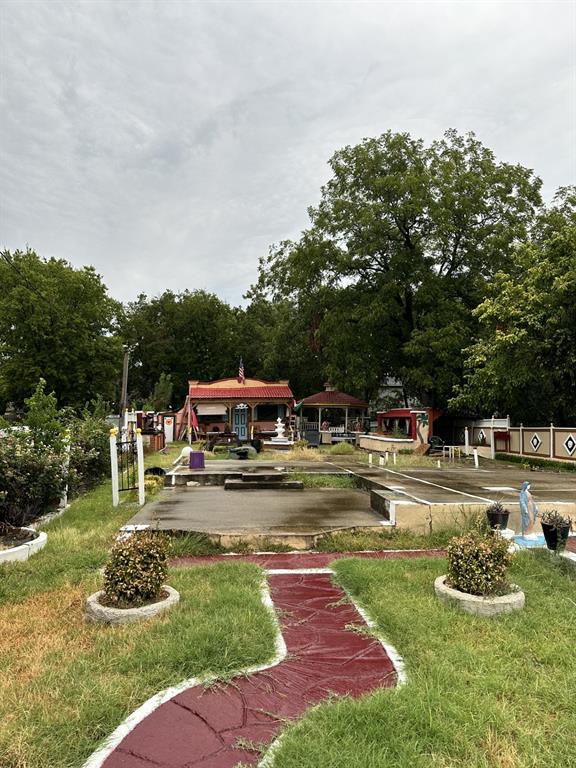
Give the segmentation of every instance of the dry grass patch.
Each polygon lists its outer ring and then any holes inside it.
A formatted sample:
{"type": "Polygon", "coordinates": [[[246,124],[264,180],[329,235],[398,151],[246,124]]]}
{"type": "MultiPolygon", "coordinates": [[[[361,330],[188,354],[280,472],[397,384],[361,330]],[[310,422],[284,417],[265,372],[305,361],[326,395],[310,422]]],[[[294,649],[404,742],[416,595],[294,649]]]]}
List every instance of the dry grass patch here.
{"type": "Polygon", "coordinates": [[[95,573],[76,584],[67,583],[55,589],[33,595],[17,603],[0,607],[0,753],[0,768],[77,768],[107,735],[130,713],[154,693],[195,675],[215,673],[228,676],[235,670],[267,660],[273,654],[275,630],[270,617],[260,600],[261,571],[253,565],[233,563],[198,569],[173,570],[167,580],[181,593],[181,603],[171,612],[150,622],[112,627],[88,624],[83,619],[85,597],[100,586],[101,578],[95,573]]]}

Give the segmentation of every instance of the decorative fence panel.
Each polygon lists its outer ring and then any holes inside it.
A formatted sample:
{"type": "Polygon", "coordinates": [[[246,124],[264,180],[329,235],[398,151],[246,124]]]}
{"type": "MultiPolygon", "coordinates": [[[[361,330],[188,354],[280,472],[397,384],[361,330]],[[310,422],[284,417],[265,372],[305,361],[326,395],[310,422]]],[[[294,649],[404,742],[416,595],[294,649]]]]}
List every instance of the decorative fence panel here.
{"type": "Polygon", "coordinates": [[[576,427],[555,427],[551,425],[547,427],[513,427],[509,428],[510,439],[509,453],[531,457],[576,461],[576,427]]]}

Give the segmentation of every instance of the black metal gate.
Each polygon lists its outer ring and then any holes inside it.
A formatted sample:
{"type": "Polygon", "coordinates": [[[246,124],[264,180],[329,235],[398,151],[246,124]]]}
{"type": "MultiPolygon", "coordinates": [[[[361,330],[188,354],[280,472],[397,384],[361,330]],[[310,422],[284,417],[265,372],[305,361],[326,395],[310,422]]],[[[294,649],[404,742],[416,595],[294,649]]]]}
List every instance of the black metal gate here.
{"type": "Polygon", "coordinates": [[[117,451],[118,471],[118,483],[120,492],[133,490],[138,488],[137,465],[137,447],[136,438],[131,439],[118,440],[116,444],[117,451]]]}

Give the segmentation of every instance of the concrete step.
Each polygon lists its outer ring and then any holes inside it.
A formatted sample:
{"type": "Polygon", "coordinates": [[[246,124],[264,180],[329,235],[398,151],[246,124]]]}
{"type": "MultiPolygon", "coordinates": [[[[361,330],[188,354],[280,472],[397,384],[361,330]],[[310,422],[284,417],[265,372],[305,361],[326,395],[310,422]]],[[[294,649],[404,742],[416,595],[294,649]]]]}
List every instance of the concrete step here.
{"type": "Polygon", "coordinates": [[[224,490],[232,491],[245,490],[303,490],[303,483],[300,481],[289,481],[267,480],[260,481],[226,480],[224,486],[224,490]]]}
{"type": "Polygon", "coordinates": [[[273,472],[247,472],[243,473],[241,478],[243,482],[264,481],[280,482],[285,480],[287,476],[286,473],[277,471],[273,472]]]}

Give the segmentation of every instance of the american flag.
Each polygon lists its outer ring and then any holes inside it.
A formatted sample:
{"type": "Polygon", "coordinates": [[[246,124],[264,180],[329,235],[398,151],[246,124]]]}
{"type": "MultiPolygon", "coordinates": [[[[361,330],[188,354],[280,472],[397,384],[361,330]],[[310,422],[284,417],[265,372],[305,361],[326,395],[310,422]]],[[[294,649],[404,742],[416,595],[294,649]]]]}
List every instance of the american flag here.
{"type": "Polygon", "coordinates": [[[243,358],[240,358],[238,374],[238,383],[244,383],[245,381],[244,365],[242,359],[243,358]]]}

